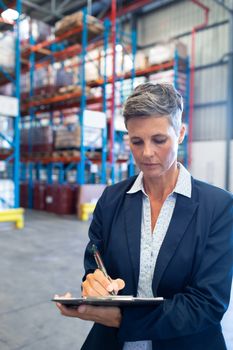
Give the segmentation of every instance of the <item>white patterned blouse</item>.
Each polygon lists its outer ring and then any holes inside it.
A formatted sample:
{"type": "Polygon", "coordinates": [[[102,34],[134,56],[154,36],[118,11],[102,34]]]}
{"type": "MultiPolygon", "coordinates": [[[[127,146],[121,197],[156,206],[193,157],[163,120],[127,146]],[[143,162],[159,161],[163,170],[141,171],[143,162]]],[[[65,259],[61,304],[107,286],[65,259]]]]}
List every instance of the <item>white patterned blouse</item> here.
{"type": "MultiPolygon", "coordinates": [[[[149,198],[144,189],[143,182],[143,173],[140,172],[133,185],[127,193],[132,194],[141,190],[143,194],[141,233],[140,267],[139,281],[138,286],[137,295],[141,297],[153,297],[152,286],[152,281],[157,258],[163,241],[172,217],[176,202],[177,193],[181,194],[190,198],[191,196],[191,176],[181,163],[178,163],[179,173],[176,185],[172,193],[168,195],[160,211],[153,233],[151,231],[151,214],[149,198]]],[[[123,350],[152,350],[152,341],[148,339],[143,341],[127,342],[124,345],[123,350]]]]}

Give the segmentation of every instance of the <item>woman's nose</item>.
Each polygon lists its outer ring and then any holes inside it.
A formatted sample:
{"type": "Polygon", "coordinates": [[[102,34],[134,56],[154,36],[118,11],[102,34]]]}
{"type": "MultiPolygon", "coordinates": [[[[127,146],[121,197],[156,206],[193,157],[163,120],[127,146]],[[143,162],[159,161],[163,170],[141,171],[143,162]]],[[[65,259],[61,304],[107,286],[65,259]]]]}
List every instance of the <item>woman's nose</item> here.
{"type": "Polygon", "coordinates": [[[152,149],[151,145],[145,145],[143,151],[143,156],[146,157],[152,157],[153,155],[153,147],[152,149]]]}

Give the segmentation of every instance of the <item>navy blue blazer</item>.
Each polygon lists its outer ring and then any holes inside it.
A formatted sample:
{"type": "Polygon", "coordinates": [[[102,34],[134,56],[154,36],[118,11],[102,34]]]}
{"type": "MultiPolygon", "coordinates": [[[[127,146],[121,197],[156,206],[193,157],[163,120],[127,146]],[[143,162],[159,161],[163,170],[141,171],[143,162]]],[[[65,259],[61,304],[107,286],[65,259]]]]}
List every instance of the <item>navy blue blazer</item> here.
{"type": "MultiPolygon", "coordinates": [[[[126,307],[122,309],[122,321],[119,329],[107,327],[95,323],[81,350],[88,350],[121,349],[125,341],[152,340],[154,350],[225,350],[226,346],[222,335],[220,322],[229,304],[233,261],[233,195],[223,190],[192,178],[192,195],[190,199],[178,193],[174,211],[169,227],[158,256],[152,283],[153,296],[161,296],[167,299],[163,304],[155,307],[126,307]]],[[[84,263],[86,275],[97,268],[91,252],[91,247],[93,243],[97,245],[101,253],[109,275],[113,278],[121,278],[127,283],[120,294],[128,294],[136,296],[139,277],[140,255],[140,237],[142,206],[142,191],[132,194],[125,193],[131,188],[136,176],[105,189],[97,204],[89,231],[90,240],[85,253],[84,263]]]]}

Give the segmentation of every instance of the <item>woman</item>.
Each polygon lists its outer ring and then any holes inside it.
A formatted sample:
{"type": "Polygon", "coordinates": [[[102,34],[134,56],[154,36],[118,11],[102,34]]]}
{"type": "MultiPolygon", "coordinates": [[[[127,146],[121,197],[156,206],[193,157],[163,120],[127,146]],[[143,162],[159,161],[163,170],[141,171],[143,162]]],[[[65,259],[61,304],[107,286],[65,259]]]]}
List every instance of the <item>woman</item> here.
{"type": "Polygon", "coordinates": [[[96,321],[82,349],[98,349],[197,350],[222,350],[226,349],[220,323],[229,303],[232,274],[233,252],[233,196],[228,192],[192,178],[188,171],[177,161],[178,145],[184,140],[185,128],[181,121],[183,108],[182,96],[171,85],[146,83],[138,86],[127,100],[124,109],[124,117],[129,136],[131,149],[136,163],[141,171],[137,177],[130,178],[106,189],[97,204],[89,232],[90,241],[85,252],[85,275],[82,285],[82,292],[84,296],[106,295],[114,290],[120,293],[148,297],[162,296],[166,300],[157,307],[146,307],[110,308],[86,306],[82,305],[76,310],[70,310],[58,304],[62,314],[88,320],[96,321]],[[101,253],[107,270],[112,279],[112,283],[97,269],[91,250],[92,243],[97,245],[101,253]]]}

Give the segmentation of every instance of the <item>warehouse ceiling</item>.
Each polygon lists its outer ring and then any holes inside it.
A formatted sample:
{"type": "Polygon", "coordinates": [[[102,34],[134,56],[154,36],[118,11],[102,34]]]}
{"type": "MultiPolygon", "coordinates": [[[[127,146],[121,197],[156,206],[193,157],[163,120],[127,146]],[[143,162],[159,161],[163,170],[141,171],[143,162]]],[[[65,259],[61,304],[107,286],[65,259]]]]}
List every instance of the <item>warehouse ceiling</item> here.
{"type": "MultiPolygon", "coordinates": [[[[28,15],[32,18],[34,18],[53,25],[57,21],[66,15],[76,12],[87,6],[89,13],[99,18],[103,18],[110,13],[111,5],[112,0],[100,0],[98,1],[84,0],[22,0],[22,12],[28,15]]],[[[160,7],[169,4],[178,0],[117,0],[117,7],[118,11],[126,8],[130,12],[135,11],[139,11],[143,7],[147,6],[160,7]]]]}

